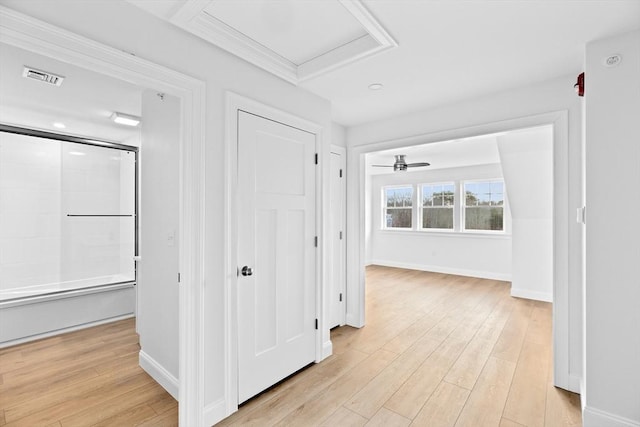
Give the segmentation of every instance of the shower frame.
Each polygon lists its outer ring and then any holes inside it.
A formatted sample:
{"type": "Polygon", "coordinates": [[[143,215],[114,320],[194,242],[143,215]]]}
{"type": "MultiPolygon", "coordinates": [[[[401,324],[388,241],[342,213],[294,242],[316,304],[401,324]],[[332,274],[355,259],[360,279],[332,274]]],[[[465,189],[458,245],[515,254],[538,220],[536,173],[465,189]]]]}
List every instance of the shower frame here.
{"type": "MultiPolygon", "coordinates": [[[[67,142],[133,152],[134,156],[134,269],[134,280],[130,280],[105,284],[83,287],[84,290],[97,289],[113,286],[129,284],[137,285],[137,260],[139,256],[139,173],[138,166],[139,148],[137,147],[106,140],[69,135],[53,132],[17,126],[0,123],[0,132],[10,133],[56,141],[67,142]]],[[[3,305],[23,302],[31,299],[57,295],[79,290],[78,289],[67,290],[54,291],[41,294],[4,300],[3,305]]],[[[68,217],[79,216],[119,217],[128,215],[79,215],[67,214],[68,217]]]]}

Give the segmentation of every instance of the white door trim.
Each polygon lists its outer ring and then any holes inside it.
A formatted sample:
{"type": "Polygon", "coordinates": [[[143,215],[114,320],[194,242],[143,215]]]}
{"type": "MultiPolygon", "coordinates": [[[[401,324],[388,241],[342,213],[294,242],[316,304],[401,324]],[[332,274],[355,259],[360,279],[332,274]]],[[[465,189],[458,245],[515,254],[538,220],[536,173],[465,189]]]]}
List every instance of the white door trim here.
{"type": "Polygon", "coordinates": [[[569,144],[568,111],[557,111],[532,116],[517,118],[475,126],[367,144],[348,148],[347,162],[350,178],[347,182],[347,242],[351,242],[347,255],[347,324],[356,327],[362,327],[365,323],[365,191],[365,154],[376,151],[442,141],[471,137],[491,133],[503,132],[526,128],[552,124],[554,139],[553,154],[554,158],[553,181],[554,190],[553,255],[553,330],[554,382],[556,386],[576,392],[576,381],[570,377],[569,351],[569,213],[572,207],[568,206],[569,198],[569,144]]]}
{"type": "Polygon", "coordinates": [[[346,252],[347,254],[346,247],[347,238],[346,231],[346,224],[347,218],[346,214],[347,202],[346,194],[347,188],[346,184],[347,180],[347,149],[344,147],[332,144],[331,147],[330,153],[334,153],[341,156],[341,166],[343,173],[343,181],[342,185],[343,195],[343,210],[342,215],[344,255],[344,294],[345,302],[344,306],[345,310],[341,312],[340,326],[344,326],[346,322],[346,252]]]}
{"type": "Polygon", "coordinates": [[[179,412],[180,426],[203,426],[204,378],[203,328],[204,254],[204,134],[205,112],[205,85],[202,81],[89,39],[4,7],[0,5],[0,42],[14,46],[141,86],[168,93],[181,99],[180,159],[179,234],[179,267],[181,274],[179,305],[179,412]]]}
{"type": "Polygon", "coordinates": [[[331,347],[329,339],[329,332],[325,325],[324,282],[325,274],[326,247],[323,230],[326,230],[325,222],[329,216],[325,214],[325,199],[323,181],[329,153],[324,147],[322,126],[297,116],[232,92],[226,92],[225,142],[224,199],[225,203],[224,224],[225,235],[224,284],[224,343],[227,350],[224,358],[226,417],[238,410],[238,355],[237,336],[238,332],[237,311],[237,270],[238,266],[237,253],[238,248],[237,241],[238,233],[237,172],[238,154],[237,149],[238,127],[238,109],[315,134],[319,161],[319,166],[316,170],[316,228],[319,241],[316,258],[316,314],[319,322],[316,339],[316,363],[331,355],[331,347]]]}

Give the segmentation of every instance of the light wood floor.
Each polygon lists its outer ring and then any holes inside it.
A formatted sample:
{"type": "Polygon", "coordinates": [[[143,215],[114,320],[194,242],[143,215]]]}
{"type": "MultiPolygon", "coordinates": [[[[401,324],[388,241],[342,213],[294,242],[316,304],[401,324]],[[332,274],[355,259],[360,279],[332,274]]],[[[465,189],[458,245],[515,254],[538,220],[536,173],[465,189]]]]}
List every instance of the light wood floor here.
{"type": "Polygon", "coordinates": [[[178,426],[178,403],[159,385],[138,366],[138,339],[133,318],[0,350],[0,426],[63,426],[178,426]]]}
{"type": "Polygon", "coordinates": [[[367,325],[361,329],[343,327],[332,330],[333,355],[322,363],[314,365],[249,401],[238,412],[218,425],[291,426],[437,426],[550,427],[581,426],[579,396],[553,387],[551,380],[551,304],[509,297],[509,283],[440,274],[372,266],[367,269],[367,325]]]}
{"type": "MultiPolygon", "coordinates": [[[[367,326],[361,329],[342,327],[331,331],[335,354],[321,363],[310,367],[251,400],[219,425],[290,426],[451,426],[548,427],[581,426],[579,396],[554,388],[551,383],[551,304],[511,298],[508,283],[439,274],[372,266],[367,269],[367,326]]],[[[177,403],[137,365],[139,346],[132,319],[0,350],[0,426],[177,426],[177,403]]]]}

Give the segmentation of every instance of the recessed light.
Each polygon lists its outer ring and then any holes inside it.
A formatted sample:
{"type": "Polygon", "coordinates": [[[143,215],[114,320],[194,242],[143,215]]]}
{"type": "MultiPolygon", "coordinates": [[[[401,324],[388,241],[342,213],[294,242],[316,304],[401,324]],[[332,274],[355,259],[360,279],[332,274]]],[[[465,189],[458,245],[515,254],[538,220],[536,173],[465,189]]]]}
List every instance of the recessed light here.
{"type": "Polygon", "coordinates": [[[67,126],[63,123],[59,122],[55,122],[54,124],[53,122],[53,126],[56,128],[61,129],[65,129],[66,127],[67,126]]]}
{"type": "Polygon", "coordinates": [[[374,83],[372,84],[371,84],[367,87],[371,90],[379,90],[383,88],[383,84],[379,83],[374,83]]]}
{"type": "Polygon", "coordinates": [[[81,156],[85,156],[86,154],[87,153],[76,151],[70,151],[69,153],[70,155],[81,156]]]}
{"type": "Polygon", "coordinates": [[[117,112],[114,112],[110,118],[116,123],[129,126],[134,126],[132,127],[138,126],[141,120],[140,117],[125,114],[117,112]]]}

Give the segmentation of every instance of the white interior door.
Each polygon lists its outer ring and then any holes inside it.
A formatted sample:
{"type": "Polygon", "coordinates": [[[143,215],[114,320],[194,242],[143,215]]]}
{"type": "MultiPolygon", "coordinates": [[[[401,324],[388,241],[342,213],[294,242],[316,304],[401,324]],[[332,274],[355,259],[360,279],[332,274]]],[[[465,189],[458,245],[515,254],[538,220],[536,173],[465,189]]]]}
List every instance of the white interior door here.
{"type": "Polygon", "coordinates": [[[345,257],[345,234],[344,230],[345,216],[345,199],[344,154],[332,151],[331,155],[330,174],[331,178],[330,195],[330,236],[331,243],[330,282],[328,288],[329,328],[345,324],[345,276],[346,272],[345,257]]]}
{"type": "Polygon", "coordinates": [[[238,386],[239,404],[315,360],[316,297],[315,152],[315,135],[274,121],[240,111],[238,119],[238,260],[239,264],[238,291],[238,386]]]}

